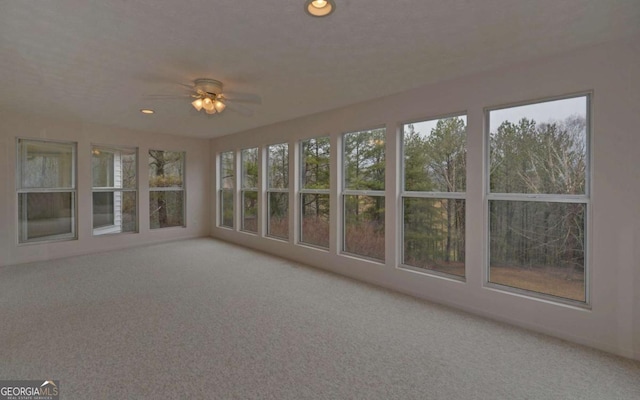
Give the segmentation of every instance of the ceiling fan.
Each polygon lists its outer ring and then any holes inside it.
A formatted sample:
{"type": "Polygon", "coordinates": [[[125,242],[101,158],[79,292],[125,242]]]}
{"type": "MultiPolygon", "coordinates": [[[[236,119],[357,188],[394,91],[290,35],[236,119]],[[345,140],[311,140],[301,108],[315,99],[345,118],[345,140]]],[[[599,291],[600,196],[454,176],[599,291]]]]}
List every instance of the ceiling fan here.
{"type": "Polygon", "coordinates": [[[227,108],[246,116],[254,114],[252,110],[236,103],[246,103],[261,104],[261,99],[259,95],[244,93],[223,92],[223,83],[217,80],[206,78],[199,78],[194,81],[192,85],[178,84],[189,89],[189,93],[181,96],[167,95],[152,95],[151,98],[156,99],[170,99],[183,98],[192,99],[191,104],[198,112],[202,111],[210,115],[222,113],[227,108]]]}
{"type": "Polygon", "coordinates": [[[194,82],[194,89],[196,93],[195,93],[190,96],[196,99],[190,104],[198,111],[204,110],[208,114],[215,114],[216,112],[221,113],[226,107],[224,96],[222,92],[222,83],[219,81],[211,79],[199,79],[194,82]]]}

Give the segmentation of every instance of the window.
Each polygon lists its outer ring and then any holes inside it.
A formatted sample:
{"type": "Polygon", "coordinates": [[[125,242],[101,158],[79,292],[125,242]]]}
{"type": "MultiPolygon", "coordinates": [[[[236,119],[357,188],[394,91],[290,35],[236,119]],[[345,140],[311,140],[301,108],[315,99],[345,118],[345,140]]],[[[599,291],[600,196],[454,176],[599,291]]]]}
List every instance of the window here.
{"type": "Polygon", "coordinates": [[[76,144],[36,140],[18,139],[18,183],[19,243],[35,242],[39,241],[76,239],[76,183],[75,178],[76,144]]]}
{"type": "Polygon", "coordinates": [[[149,197],[150,205],[150,228],[154,229],[178,226],[185,227],[185,214],[184,205],[185,201],[184,182],[184,168],[185,152],[154,150],[149,150],[149,184],[150,192],[149,197]]]}
{"type": "Polygon", "coordinates": [[[385,128],[343,134],[343,243],[342,250],[346,253],[362,256],[384,262],[385,254],[385,199],[384,195],[385,183],[385,128]]]}
{"type": "Polygon", "coordinates": [[[324,248],[329,248],[330,214],[329,194],[330,184],[330,142],[329,137],[323,137],[303,141],[301,147],[301,181],[300,197],[301,213],[300,242],[324,248]]]}
{"type": "Polygon", "coordinates": [[[257,233],[258,194],[258,149],[256,148],[242,150],[241,154],[242,166],[242,183],[241,187],[242,199],[242,230],[249,232],[257,233]]]}
{"type": "Polygon", "coordinates": [[[268,176],[267,195],[268,211],[267,234],[271,236],[287,239],[289,236],[288,213],[289,206],[288,201],[289,190],[288,189],[288,175],[289,163],[288,144],[285,143],[268,146],[267,151],[268,159],[267,164],[268,176]]]}
{"type": "Polygon", "coordinates": [[[219,205],[219,214],[220,212],[219,222],[220,226],[231,228],[234,228],[234,189],[235,185],[234,162],[234,153],[231,151],[220,153],[219,166],[219,205]]]}
{"type": "Polygon", "coordinates": [[[137,231],[137,149],[121,149],[98,146],[93,146],[92,151],[93,231],[94,235],[137,231]]]}
{"type": "Polygon", "coordinates": [[[405,266],[465,277],[465,198],[466,168],[466,116],[462,115],[408,124],[404,124],[402,141],[403,157],[403,180],[402,203],[403,216],[402,243],[402,262],[405,266]]]}
{"type": "Polygon", "coordinates": [[[581,302],[587,302],[585,250],[587,209],[589,202],[588,172],[589,166],[589,96],[575,97],[499,109],[489,110],[487,116],[489,139],[489,164],[487,170],[490,184],[488,198],[489,220],[489,262],[488,281],[500,285],[581,302]]]}

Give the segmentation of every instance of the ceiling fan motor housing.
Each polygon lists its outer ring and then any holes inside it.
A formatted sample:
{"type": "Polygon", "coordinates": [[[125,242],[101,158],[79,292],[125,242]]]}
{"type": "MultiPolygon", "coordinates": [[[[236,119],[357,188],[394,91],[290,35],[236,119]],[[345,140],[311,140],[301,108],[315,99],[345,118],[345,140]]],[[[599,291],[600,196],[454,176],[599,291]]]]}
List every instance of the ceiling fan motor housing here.
{"type": "Polygon", "coordinates": [[[221,82],[217,80],[211,79],[202,78],[194,80],[194,89],[198,92],[202,92],[212,94],[216,96],[222,94],[222,90],[223,86],[221,82]]]}

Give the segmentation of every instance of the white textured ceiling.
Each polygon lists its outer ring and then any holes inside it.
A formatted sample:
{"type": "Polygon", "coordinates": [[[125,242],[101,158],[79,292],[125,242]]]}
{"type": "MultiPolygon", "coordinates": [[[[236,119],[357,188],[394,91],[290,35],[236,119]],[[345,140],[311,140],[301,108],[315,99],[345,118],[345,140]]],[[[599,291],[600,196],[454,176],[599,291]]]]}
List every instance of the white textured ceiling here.
{"type": "Polygon", "coordinates": [[[640,0],[336,0],[337,12],[325,19],[312,18],[303,13],[303,0],[117,0],[103,1],[69,0],[44,1],[28,0],[0,0],[0,108],[122,127],[198,137],[215,137],[363,101],[473,72],[563,52],[640,33],[640,0]],[[148,94],[183,94],[180,85],[204,76],[223,81],[226,90],[259,94],[264,101],[249,118],[230,111],[211,117],[194,112],[187,100],[150,100],[148,94]],[[143,115],[137,110],[148,107],[157,110],[154,116],[143,115]]]}

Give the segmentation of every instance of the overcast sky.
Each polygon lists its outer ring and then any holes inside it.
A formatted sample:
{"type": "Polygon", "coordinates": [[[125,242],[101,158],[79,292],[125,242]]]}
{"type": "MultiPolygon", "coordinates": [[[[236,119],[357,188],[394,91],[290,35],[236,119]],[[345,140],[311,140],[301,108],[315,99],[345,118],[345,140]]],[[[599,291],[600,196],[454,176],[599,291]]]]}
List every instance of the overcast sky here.
{"type": "MultiPolygon", "coordinates": [[[[586,118],[586,96],[545,102],[490,111],[490,128],[491,132],[495,132],[498,126],[505,121],[516,123],[523,118],[533,119],[538,123],[543,123],[555,121],[564,121],[568,116],[577,115],[586,118]]],[[[434,127],[435,129],[438,119],[428,121],[413,123],[415,130],[423,135],[429,134],[434,127]]],[[[466,116],[459,116],[463,120],[466,126],[466,116]]]]}
{"type": "Polygon", "coordinates": [[[523,118],[532,119],[539,123],[545,123],[565,120],[569,116],[577,115],[586,118],[586,97],[581,97],[551,101],[522,106],[491,111],[489,114],[490,122],[490,131],[495,132],[502,122],[507,121],[516,123],[523,118]]]}
{"type": "MultiPolygon", "coordinates": [[[[431,130],[435,128],[437,124],[438,120],[439,119],[435,119],[435,120],[413,123],[414,128],[416,132],[420,133],[422,136],[430,134],[431,130]]],[[[458,117],[458,118],[462,119],[466,127],[467,120],[466,115],[463,115],[458,117]]]]}

